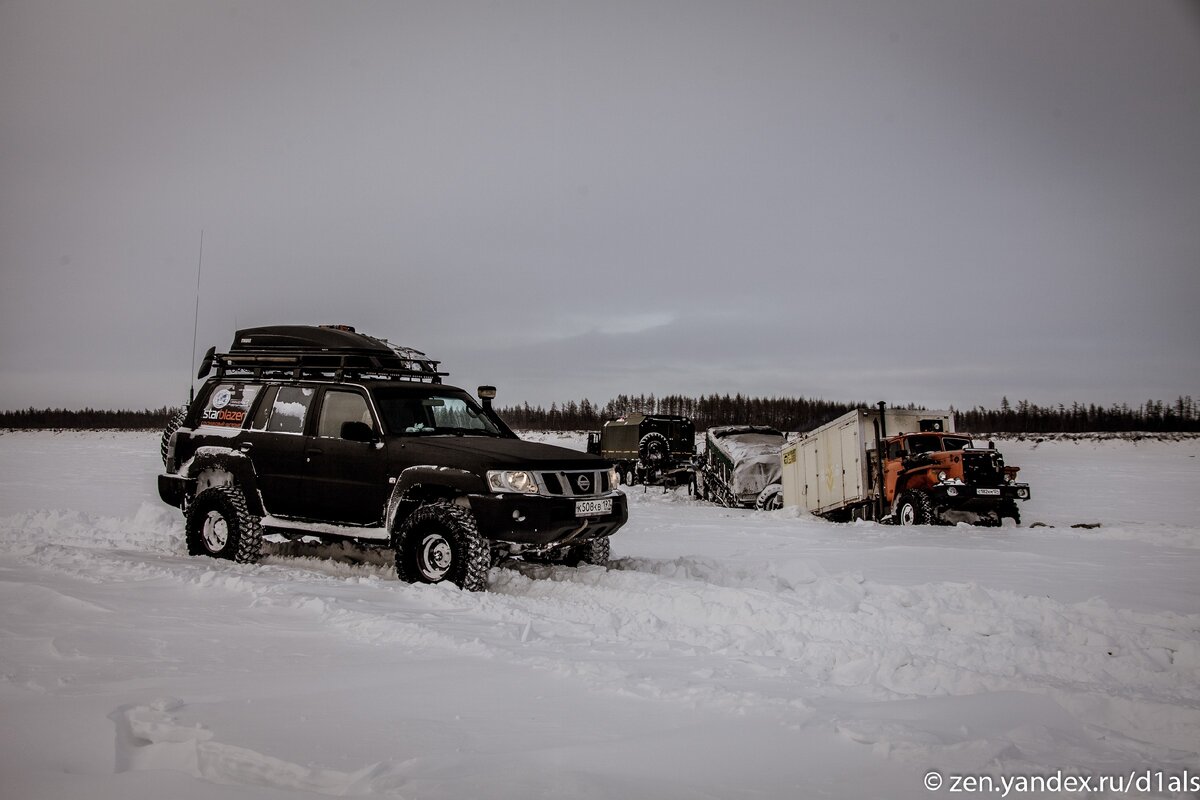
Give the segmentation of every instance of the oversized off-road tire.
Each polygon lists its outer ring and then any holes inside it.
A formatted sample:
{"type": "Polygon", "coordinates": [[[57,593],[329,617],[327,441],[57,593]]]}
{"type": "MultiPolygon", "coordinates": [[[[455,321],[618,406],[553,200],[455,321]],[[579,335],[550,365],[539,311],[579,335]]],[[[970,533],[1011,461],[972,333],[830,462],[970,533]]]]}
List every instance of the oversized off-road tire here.
{"type": "Polygon", "coordinates": [[[897,524],[907,526],[932,524],[934,517],[932,502],[928,494],[920,490],[914,490],[903,493],[895,516],[897,524]]]}
{"type": "Polygon", "coordinates": [[[664,434],[656,432],[651,432],[646,434],[640,439],[638,449],[639,457],[644,464],[652,465],[660,463],[668,459],[670,452],[669,442],[664,434]]]}
{"type": "Polygon", "coordinates": [[[467,591],[479,591],[485,589],[491,561],[490,547],[479,533],[474,516],[467,507],[444,502],[438,502],[418,507],[392,536],[398,577],[408,583],[437,583],[448,581],[467,591]]]}
{"type": "Polygon", "coordinates": [[[189,555],[203,555],[232,560],[239,563],[254,563],[260,559],[262,544],[262,530],[259,518],[249,512],[244,494],[236,485],[223,485],[206,489],[198,494],[188,508],[185,527],[189,555]]]}
{"type": "Polygon", "coordinates": [[[755,508],[758,510],[775,510],[783,507],[783,488],[781,484],[777,483],[773,483],[764,488],[755,501],[755,508]]]}
{"type": "Polygon", "coordinates": [[[180,408],[171,416],[166,425],[162,434],[160,442],[160,454],[165,467],[166,466],[168,449],[172,435],[182,424],[186,416],[187,408],[180,408]]]}
{"type": "Polygon", "coordinates": [[[584,564],[606,566],[610,557],[610,541],[608,537],[600,537],[584,543],[572,546],[568,549],[566,557],[562,562],[573,567],[584,564]]]}

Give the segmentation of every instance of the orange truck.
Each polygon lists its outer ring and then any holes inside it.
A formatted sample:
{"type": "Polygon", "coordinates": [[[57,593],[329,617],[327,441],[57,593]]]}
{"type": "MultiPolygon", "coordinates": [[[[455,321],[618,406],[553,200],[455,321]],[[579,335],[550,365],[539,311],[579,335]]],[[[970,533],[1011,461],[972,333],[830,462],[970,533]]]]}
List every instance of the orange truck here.
{"type": "Polygon", "coordinates": [[[1029,484],[1016,481],[1019,467],[1008,466],[992,441],[980,448],[969,436],[955,433],[952,412],[886,408],[882,402],[875,409],[859,408],[808,433],[781,449],[783,506],[799,506],[817,515],[839,521],[862,519],[905,525],[969,523],[984,526],[999,526],[1006,516],[1020,522],[1019,502],[1030,499],[1029,484]]]}

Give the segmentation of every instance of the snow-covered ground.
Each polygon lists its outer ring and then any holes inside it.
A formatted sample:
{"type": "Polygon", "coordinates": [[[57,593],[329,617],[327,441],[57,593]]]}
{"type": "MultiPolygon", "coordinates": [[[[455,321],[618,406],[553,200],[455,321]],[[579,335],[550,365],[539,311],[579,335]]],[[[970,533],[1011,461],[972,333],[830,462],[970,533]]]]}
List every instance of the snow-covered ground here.
{"type": "MultiPolygon", "coordinates": [[[[338,551],[318,559],[273,555],[253,567],[186,556],[179,513],[156,499],[157,434],[7,432],[0,442],[0,798],[275,798],[308,794],[418,798],[924,798],[947,794],[960,776],[987,776],[1012,798],[1031,776],[1086,775],[1094,792],[1101,777],[1152,778],[1149,795],[1173,796],[1171,779],[1200,777],[1200,442],[1003,442],[1001,448],[1035,490],[1020,527],[899,529],[871,524],[835,525],[794,512],[729,511],[662,490],[630,490],[630,523],[614,538],[609,568],[506,565],[492,571],[486,594],[400,584],[386,563],[338,551]]],[[[530,436],[582,449],[582,434],[530,436]]]]}

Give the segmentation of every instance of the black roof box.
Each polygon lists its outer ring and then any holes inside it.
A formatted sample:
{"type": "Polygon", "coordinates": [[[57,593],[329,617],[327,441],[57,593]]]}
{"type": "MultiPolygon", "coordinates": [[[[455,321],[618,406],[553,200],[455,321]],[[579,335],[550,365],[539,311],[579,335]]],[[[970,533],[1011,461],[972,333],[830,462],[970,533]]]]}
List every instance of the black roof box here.
{"type": "Polygon", "coordinates": [[[325,351],[334,350],[343,352],[388,354],[392,351],[385,342],[356,332],[347,326],[278,325],[249,328],[237,331],[230,352],[296,351],[303,350],[325,351]]]}
{"type": "Polygon", "coordinates": [[[325,326],[279,325],[238,330],[229,353],[207,356],[199,378],[207,374],[207,366],[215,363],[220,377],[231,373],[255,376],[320,377],[342,380],[349,377],[380,377],[440,383],[446,373],[438,371],[439,362],[416,350],[391,344],[386,340],[358,333],[350,326],[325,326]]]}

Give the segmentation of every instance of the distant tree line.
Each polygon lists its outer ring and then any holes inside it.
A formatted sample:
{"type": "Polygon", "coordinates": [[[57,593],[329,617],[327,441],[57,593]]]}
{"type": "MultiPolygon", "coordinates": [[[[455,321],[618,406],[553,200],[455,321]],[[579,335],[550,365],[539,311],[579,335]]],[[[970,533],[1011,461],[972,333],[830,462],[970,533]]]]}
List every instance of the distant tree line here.
{"type": "MultiPolygon", "coordinates": [[[[542,407],[527,404],[499,409],[500,414],[512,428],[532,430],[597,430],[607,421],[636,412],[690,416],[699,431],[719,425],[740,424],[767,425],[785,431],[808,431],[857,407],[868,407],[863,403],[843,403],[805,398],[768,398],[716,394],[695,398],[672,395],[657,397],[650,395],[620,395],[600,407],[587,399],[542,407]]],[[[1000,432],[1029,433],[1125,432],[1130,431],[1163,432],[1200,431],[1200,407],[1189,396],[1178,398],[1174,404],[1150,400],[1142,406],[1114,405],[1106,408],[1092,404],[1041,406],[1022,400],[1014,406],[1004,397],[998,409],[977,408],[966,410],[954,410],[957,430],[976,433],[1000,432]]]]}
{"type": "Polygon", "coordinates": [[[956,428],[961,431],[977,433],[998,432],[1031,433],[1140,432],[1200,432],[1200,409],[1190,396],[1181,396],[1172,404],[1150,400],[1138,408],[1123,404],[1106,407],[1076,403],[1069,405],[1039,406],[1023,400],[1014,405],[1003,397],[999,409],[978,408],[955,411],[956,428]]]}
{"type": "MultiPolygon", "coordinates": [[[[808,431],[866,403],[830,402],[817,399],[714,394],[695,398],[672,395],[657,397],[653,395],[620,395],[601,406],[586,399],[543,407],[526,404],[498,409],[499,414],[513,428],[527,430],[598,430],[604,422],[636,412],[680,415],[692,418],[698,430],[729,424],[767,425],[785,431],[808,431]]],[[[1191,396],[1181,396],[1172,404],[1151,400],[1140,406],[1082,404],[1039,406],[1024,400],[1012,405],[1005,397],[996,410],[979,407],[967,410],[954,410],[957,430],[973,433],[1005,432],[1018,433],[1152,432],[1200,432],[1200,407],[1191,396]]],[[[169,407],[142,410],[30,409],[0,412],[0,428],[35,429],[161,429],[178,409],[169,407]]]]}
{"type": "Polygon", "coordinates": [[[566,402],[563,406],[553,402],[549,409],[524,405],[499,409],[500,415],[512,428],[534,430],[598,430],[604,422],[634,413],[682,415],[692,419],[698,430],[726,424],[747,424],[768,425],[783,430],[807,430],[837,417],[858,405],[805,398],[762,398],[745,396],[739,393],[733,396],[713,394],[696,398],[673,395],[658,397],[652,394],[633,396],[621,394],[601,407],[587,399],[566,402]]]}
{"type": "Polygon", "coordinates": [[[0,412],[0,428],[43,429],[120,429],[131,430],[163,428],[177,409],[166,407],[138,411],[130,410],[100,410],[88,408],[81,410],[53,409],[31,409],[0,412]]]}

